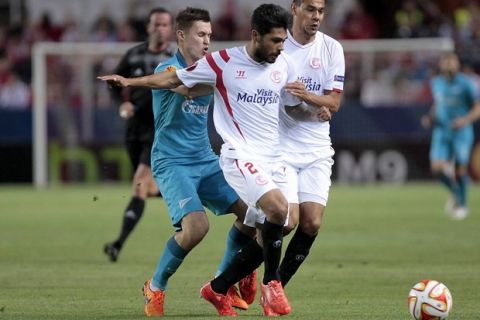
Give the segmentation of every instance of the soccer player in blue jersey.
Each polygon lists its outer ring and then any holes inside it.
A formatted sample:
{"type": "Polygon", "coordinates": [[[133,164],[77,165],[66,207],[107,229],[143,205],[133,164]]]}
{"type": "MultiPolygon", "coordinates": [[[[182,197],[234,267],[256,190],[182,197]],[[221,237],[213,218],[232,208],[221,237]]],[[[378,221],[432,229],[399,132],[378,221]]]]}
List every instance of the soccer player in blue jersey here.
{"type": "MultiPolygon", "coordinates": [[[[182,94],[167,90],[153,90],[153,104],[155,135],[151,155],[153,175],[165,199],[173,225],[176,229],[175,234],[168,240],[152,278],[145,283],[143,290],[145,299],[144,311],[147,316],[162,316],[164,312],[164,300],[169,278],[174,274],[189,252],[201,241],[208,231],[209,225],[204,206],[209,208],[216,216],[231,212],[237,215],[237,219],[229,232],[226,252],[219,269],[220,273],[229,264],[235,253],[250,241],[255,230],[242,224],[247,207],[226,181],[220,168],[217,155],[213,152],[209,140],[207,128],[208,111],[211,95],[202,96],[187,100],[182,94]]],[[[177,69],[182,69],[191,65],[207,53],[212,32],[209,14],[205,9],[188,8],[177,14],[175,31],[179,50],[173,57],[163,62],[156,68],[155,73],[164,72],[173,72],[177,69]]],[[[229,291],[229,297],[237,299],[238,306],[245,309],[249,306],[234,292],[229,291]]]]}
{"type": "Polygon", "coordinates": [[[430,151],[431,168],[433,173],[448,189],[451,194],[451,199],[447,202],[446,211],[453,219],[464,219],[468,214],[467,200],[468,182],[468,166],[472,147],[474,140],[473,122],[480,118],[480,95],[471,79],[459,72],[460,64],[457,55],[453,53],[449,53],[442,56],[439,61],[440,74],[432,79],[430,84],[434,103],[428,115],[422,116],[422,125],[433,128],[430,151]],[[454,172],[453,176],[447,173],[447,169],[453,160],[454,172]]]}

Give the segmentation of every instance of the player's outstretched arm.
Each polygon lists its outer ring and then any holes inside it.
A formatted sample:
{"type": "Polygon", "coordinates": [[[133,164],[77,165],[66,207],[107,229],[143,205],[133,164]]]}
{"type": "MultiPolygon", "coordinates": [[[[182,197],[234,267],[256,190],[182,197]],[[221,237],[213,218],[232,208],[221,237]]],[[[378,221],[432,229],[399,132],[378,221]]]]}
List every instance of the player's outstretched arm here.
{"type": "Polygon", "coordinates": [[[155,89],[171,89],[183,84],[177,76],[175,72],[161,72],[150,75],[141,77],[130,78],[126,78],[119,75],[110,75],[100,76],[96,78],[107,82],[109,86],[128,87],[145,87],[155,89]]]}
{"type": "Polygon", "coordinates": [[[181,85],[173,89],[170,90],[177,93],[178,93],[188,98],[188,99],[192,99],[201,96],[209,95],[213,94],[213,87],[206,85],[202,84],[198,84],[191,88],[186,87],[185,85],[181,85]]]}

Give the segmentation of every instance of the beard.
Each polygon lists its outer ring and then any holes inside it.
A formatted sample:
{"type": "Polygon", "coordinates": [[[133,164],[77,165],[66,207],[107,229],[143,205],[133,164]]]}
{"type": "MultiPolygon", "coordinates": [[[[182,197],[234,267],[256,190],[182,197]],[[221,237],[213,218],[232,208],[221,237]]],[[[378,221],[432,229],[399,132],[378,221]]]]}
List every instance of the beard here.
{"type": "Polygon", "coordinates": [[[269,63],[273,63],[275,62],[278,55],[276,56],[272,55],[268,55],[268,53],[265,49],[264,47],[260,47],[256,49],[254,54],[257,61],[262,63],[265,62],[269,63]]]}

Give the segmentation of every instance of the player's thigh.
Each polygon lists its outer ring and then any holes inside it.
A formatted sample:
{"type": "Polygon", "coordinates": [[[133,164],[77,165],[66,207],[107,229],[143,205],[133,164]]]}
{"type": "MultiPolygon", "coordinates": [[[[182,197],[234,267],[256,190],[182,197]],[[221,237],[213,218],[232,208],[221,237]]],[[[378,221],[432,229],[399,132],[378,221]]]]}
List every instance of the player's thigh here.
{"type": "Polygon", "coordinates": [[[328,157],[329,158],[318,159],[300,170],[298,176],[298,193],[299,203],[301,204],[305,202],[312,202],[317,203],[323,206],[326,206],[328,200],[331,183],[332,166],[334,162],[332,158],[328,157]]]}
{"type": "Polygon", "coordinates": [[[273,180],[270,170],[264,170],[264,164],[260,163],[261,162],[220,157],[220,164],[225,178],[228,183],[248,206],[252,207],[256,207],[259,199],[266,193],[274,189],[278,189],[278,187],[273,180]]]}
{"type": "Polygon", "coordinates": [[[215,159],[202,165],[202,177],[199,185],[198,192],[203,204],[211,210],[216,215],[221,215],[229,213],[229,209],[239,200],[239,197],[233,188],[228,184],[217,160],[215,159]]]}
{"type": "Polygon", "coordinates": [[[468,130],[471,128],[464,128],[464,130],[460,131],[454,138],[453,144],[455,163],[458,166],[467,166],[470,161],[471,152],[474,142],[474,137],[473,130],[468,130]]]}
{"type": "Polygon", "coordinates": [[[289,167],[285,162],[275,162],[271,163],[268,163],[269,174],[277,189],[273,189],[267,192],[258,200],[254,206],[250,205],[245,218],[244,223],[249,226],[253,227],[259,224],[263,224],[267,214],[271,214],[273,210],[280,211],[281,219],[278,219],[278,224],[285,219],[285,228],[294,228],[298,220],[297,176],[293,168],[289,167]],[[269,208],[271,204],[275,204],[276,208],[269,208]],[[290,214],[294,214],[293,220],[290,220],[290,214]],[[286,219],[284,216],[286,209],[287,214],[286,219]],[[262,203],[258,203],[260,199],[262,199],[262,203]]]}
{"type": "Polygon", "coordinates": [[[451,135],[443,129],[437,128],[433,130],[432,134],[430,150],[430,159],[431,163],[440,162],[446,162],[453,158],[453,143],[451,135]]]}
{"type": "Polygon", "coordinates": [[[181,222],[184,217],[191,212],[204,211],[203,205],[198,194],[198,189],[201,178],[195,166],[183,166],[177,165],[158,168],[155,172],[155,179],[162,193],[164,199],[167,205],[169,214],[171,218],[172,222],[175,227],[181,227],[181,222]]]}

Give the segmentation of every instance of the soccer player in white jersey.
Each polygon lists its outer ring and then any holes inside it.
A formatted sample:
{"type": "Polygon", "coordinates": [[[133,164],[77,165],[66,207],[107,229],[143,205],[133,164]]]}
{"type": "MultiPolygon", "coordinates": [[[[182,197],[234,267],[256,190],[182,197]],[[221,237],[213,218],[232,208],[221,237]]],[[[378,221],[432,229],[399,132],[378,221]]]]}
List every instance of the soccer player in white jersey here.
{"type": "MultiPolygon", "coordinates": [[[[259,230],[257,239],[242,249],[230,267],[216,278],[201,288],[201,295],[214,305],[220,315],[236,315],[226,294],[230,287],[265,261],[265,270],[261,288],[262,293],[261,302],[265,315],[288,314],[291,308],[282,288],[278,269],[280,261],[283,236],[283,226],[287,218],[288,210],[288,203],[293,201],[288,191],[286,168],[282,166],[279,129],[279,106],[301,106],[305,104],[284,90],[286,84],[295,81],[297,77],[293,64],[289,57],[282,53],[284,43],[287,37],[287,29],[289,18],[288,12],[279,6],[272,4],[262,4],[253,13],[251,39],[246,46],[222,50],[208,55],[190,67],[169,73],[158,73],[150,76],[128,79],[115,75],[99,77],[112,85],[131,86],[143,86],[154,88],[171,89],[183,84],[189,87],[202,84],[214,87],[214,120],[216,128],[224,141],[221,151],[220,162],[226,179],[239,195],[249,206],[259,208],[266,216],[259,230]]],[[[295,86],[292,86],[293,94],[298,94],[295,86]]]]}
{"type": "MultiPolygon", "coordinates": [[[[300,223],[289,243],[280,267],[281,283],[285,286],[307,256],[320,228],[328,198],[331,182],[330,178],[334,151],[331,146],[330,133],[330,126],[328,121],[298,121],[289,116],[290,110],[286,108],[287,112],[281,112],[280,121],[280,130],[285,163],[290,170],[287,169],[289,181],[297,184],[298,194],[299,210],[291,210],[291,223],[300,223]],[[299,217],[294,216],[299,212],[299,217]]],[[[345,66],[343,48],[338,41],[319,31],[320,25],[325,15],[325,0],[293,0],[291,7],[293,18],[292,28],[285,43],[285,52],[289,54],[295,62],[299,82],[286,86],[288,91],[302,100],[312,108],[325,109],[333,115],[339,109],[343,90],[345,66]]]]}

